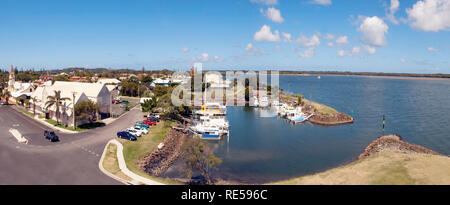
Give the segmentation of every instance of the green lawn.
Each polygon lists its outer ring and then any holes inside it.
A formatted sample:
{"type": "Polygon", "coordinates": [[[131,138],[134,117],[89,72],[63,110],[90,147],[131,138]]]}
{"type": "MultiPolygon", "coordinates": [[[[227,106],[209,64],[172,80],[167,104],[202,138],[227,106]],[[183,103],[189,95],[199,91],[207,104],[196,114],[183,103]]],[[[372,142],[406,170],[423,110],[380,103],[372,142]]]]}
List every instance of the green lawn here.
{"type": "Polygon", "coordinates": [[[126,163],[129,170],[144,177],[167,184],[180,184],[174,181],[167,178],[161,178],[152,176],[141,170],[137,166],[137,162],[143,157],[157,148],[158,145],[163,141],[171,127],[176,122],[170,121],[161,121],[155,126],[154,126],[149,129],[149,134],[139,137],[137,141],[131,141],[120,139],[121,143],[123,144],[124,150],[123,150],[126,163]]]}
{"type": "Polygon", "coordinates": [[[104,169],[122,179],[129,181],[132,179],[126,175],[120,170],[117,158],[117,146],[113,144],[109,144],[107,149],[106,150],[105,156],[103,160],[102,165],[104,169]]]}
{"type": "Polygon", "coordinates": [[[75,130],[73,128],[73,126],[67,126],[61,123],[57,124],[56,120],[50,119],[46,119],[45,121],[51,124],[60,128],[61,128],[72,131],[78,131],[83,131],[95,128],[105,126],[105,123],[101,121],[97,121],[93,123],[90,123],[77,126],[77,129],[75,130]]]}
{"type": "Polygon", "coordinates": [[[26,110],[21,110],[23,113],[32,117],[34,117],[33,113],[30,112],[26,110]]]}

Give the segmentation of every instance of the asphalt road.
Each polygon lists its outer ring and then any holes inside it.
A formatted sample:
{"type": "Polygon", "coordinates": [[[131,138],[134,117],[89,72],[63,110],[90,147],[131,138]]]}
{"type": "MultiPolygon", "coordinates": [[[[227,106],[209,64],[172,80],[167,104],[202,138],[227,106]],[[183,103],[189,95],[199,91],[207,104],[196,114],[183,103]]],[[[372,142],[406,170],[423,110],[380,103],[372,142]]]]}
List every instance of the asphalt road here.
{"type": "Polygon", "coordinates": [[[0,106],[0,184],[63,184],[61,185],[80,184],[121,184],[121,183],[103,174],[98,168],[98,164],[107,141],[115,137],[116,132],[131,126],[137,121],[142,120],[142,112],[138,109],[133,109],[120,118],[108,125],[82,133],[74,134],[68,134],[56,132],[61,142],[51,143],[42,136],[45,129],[52,129],[44,125],[19,112],[8,106],[0,106]],[[29,140],[29,144],[22,144],[17,141],[9,131],[10,128],[16,129],[26,138],[29,140]]]}

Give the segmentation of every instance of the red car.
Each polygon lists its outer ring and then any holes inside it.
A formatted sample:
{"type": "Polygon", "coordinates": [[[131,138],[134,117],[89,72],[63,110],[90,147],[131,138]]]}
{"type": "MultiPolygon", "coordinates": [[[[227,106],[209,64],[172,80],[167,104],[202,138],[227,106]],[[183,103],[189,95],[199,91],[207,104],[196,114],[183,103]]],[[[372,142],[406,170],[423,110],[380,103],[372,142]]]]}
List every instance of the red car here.
{"type": "Polygon", "coordinates": [[[155,125],[158,123],[156,121],[148,120],[149,119],[145,120],[142,122],[148,125],[155,125]]]}

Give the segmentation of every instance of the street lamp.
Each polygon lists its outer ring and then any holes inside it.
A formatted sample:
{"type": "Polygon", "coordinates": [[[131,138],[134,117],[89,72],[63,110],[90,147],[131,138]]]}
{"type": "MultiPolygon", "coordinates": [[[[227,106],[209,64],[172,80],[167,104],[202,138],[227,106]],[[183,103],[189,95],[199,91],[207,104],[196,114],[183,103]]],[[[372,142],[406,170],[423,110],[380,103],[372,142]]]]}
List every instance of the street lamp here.
{"type": "Polygon", "coordinates": [[[76,129],[76,120],[75,116],[76,118],[75,113],[75,97],[77,93],[78,92],[72,92],[73,98],[73,104],[72,102],[73,108],[73,114],[72,112],[73,116],[73,127],[75,131],[76,129]]]}

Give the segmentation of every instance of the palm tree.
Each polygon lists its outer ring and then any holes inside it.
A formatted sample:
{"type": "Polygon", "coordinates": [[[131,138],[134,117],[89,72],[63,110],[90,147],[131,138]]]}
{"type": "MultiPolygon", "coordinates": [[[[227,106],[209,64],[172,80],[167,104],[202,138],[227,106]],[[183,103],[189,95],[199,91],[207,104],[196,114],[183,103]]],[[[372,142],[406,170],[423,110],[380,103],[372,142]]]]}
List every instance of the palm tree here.
{"type": "Polygon", "coordinates": [[[6,103],[10,104],[9,103],[9,99],[11,96],[10,92],[8,90],[4,89],[3,93],[3,97],[5,98],[6,103]]]}
{"type": "Polygon", "coordinates": [[[35,112],[36,104],[38,101],[36,97],[35,97],[31,98],[31,99],[33,106],[33,115],[37,114],[35,112]]]}
{"type": "Polygon", "coordinates": [[[70,98],[62,98],[61,95],[61,91],[55,91],[54,90],[55,94],[54,96],[47,96],[48,100],[45,104],[47,109],[52,106],[55,105],[56,107],[56,119],[58,125],[59,123],[59,118],[60,112],[59,114],[60,106],[61,106],[63,101],[68,100],[70,100],[70,98]]]}

